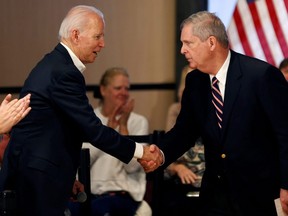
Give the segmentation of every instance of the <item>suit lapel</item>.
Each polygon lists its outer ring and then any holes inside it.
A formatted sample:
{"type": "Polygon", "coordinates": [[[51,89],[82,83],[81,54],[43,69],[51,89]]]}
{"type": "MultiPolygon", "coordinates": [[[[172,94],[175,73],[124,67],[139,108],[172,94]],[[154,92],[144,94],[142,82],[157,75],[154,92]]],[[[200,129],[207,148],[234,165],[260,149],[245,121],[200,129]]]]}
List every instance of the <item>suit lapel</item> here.
{"type": "Polygon", "coordinates": [[[224,106],[223,115],[222,136],[223,138],[223,134],[225,134],[226,129],[228,125],[230,115],[233,109],[234,104],[236,100],[241,87],[241,78],[242,74],[240,64],[237,58],[237,56],[235,52],[231,51],[231,58],[228,69],[227,74],[225,90],[224,106]]]}

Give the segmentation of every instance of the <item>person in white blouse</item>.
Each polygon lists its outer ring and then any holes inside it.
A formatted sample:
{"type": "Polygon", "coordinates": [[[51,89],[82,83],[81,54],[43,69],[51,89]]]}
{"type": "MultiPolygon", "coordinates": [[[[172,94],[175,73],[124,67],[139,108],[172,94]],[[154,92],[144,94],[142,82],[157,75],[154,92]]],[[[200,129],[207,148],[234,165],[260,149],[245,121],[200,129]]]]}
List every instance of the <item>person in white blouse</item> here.
{"type": "MultiPolygon", "coordinates": [[[[92,195],[91,199],[92,211],[92,216],[117,215],[124,215],[129,216],[140,215],[138,210],[139,206],[147,206],[142,209],[146,212],[142,215],[148,216],[152,214],[150,206],[143,200],[146,189],[146,174],[144,170],[137,160],[133,159],[127,164],[93,146],[89,143],[83,143],[82,148],[89,148],[90,152],[91,190],[92,195]]],[[[106,70],[100,81],[100,91],[101,97],[99,105],[94,111],[104,125],[113,128],[123,135],[145,135],[149,134],[149,126],[147,118],[142,115],[133,112],[135,100],[130,98],[129,92],[130,88],[129,76],[125,68],[119,67],[114,67],[106,70]]]]}

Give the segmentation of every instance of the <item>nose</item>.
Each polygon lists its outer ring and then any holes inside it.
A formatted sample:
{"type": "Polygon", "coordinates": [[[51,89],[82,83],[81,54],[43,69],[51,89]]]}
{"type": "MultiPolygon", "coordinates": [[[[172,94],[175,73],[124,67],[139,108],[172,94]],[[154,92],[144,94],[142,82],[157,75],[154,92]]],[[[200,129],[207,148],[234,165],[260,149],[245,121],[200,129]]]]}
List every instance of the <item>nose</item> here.
{"type": "Polygon", "coordinates": [[[180,53],[181,51],[181,55],[182,53],[184,55],[186,52],[186,48],[185,50],[183,44],[181,47],[180,53]]]}
{"type": "Polygon", "coordinates": [[[99,42],[99,46],[103,48],[105,47],[105,42],[104,37],[102,37],[99,42]]]}
{"type": "Polygon", "coordinates": [[[125,87],[121,87],[121,90],[120,88],[119,92],[122,96],[129,97],[129,89],[125,87]]]}
{"type": "Polygon", "coordinates": [[[122,88],[121,92],[122,94],[127,96],[128,94],[129,96],[129,92],[126,88],[122,88]]]}

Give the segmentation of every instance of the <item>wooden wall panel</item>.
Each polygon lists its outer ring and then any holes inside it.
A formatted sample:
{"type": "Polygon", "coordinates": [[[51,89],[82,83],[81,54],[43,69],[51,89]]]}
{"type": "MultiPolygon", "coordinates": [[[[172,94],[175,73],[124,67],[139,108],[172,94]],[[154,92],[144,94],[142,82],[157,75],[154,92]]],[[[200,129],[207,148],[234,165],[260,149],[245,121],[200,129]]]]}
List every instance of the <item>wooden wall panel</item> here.
{"type": "MultiPolygon", "coordinates": [[[[175,0],[147,0],[143,1],[135,0],[82,0],[81,4],[93,5],[99,8],[104,13],[106,22],[106,32],[105,34],[106,46],[93,64],[87,65],[87,69],[84,74],[88,85],[98,84],[99,78],[106,68],[113,66],[123,66],[127,68],[130,74],[131,83],[161,83],[174,82],[175,78],[175,39],[175,0]]],[[[0,49],[1,72],[0,87],[13,87],[22,86],[26,77],[34,65],[48,52],[54,48],[58,41],[57,37],[60,23],[67,12],[71,7],[77,5],[81,1],[75,0],[27,0],[23,1],[15,0],[0,0],[0,49]]],[[[151,130],[165,128],[165,123],[166,113],[168,106],[174,99],[174,92],[170,90],[163,90],[159,91],[147,91],[135,92],[136,106],[135,111],[147,116],[150,122],[150,126],[151,130]]],[[[91,93],[87,93],[92,102],[91,93]]],[[[1,99],[5,96],[1,95],[1,99]]]]}

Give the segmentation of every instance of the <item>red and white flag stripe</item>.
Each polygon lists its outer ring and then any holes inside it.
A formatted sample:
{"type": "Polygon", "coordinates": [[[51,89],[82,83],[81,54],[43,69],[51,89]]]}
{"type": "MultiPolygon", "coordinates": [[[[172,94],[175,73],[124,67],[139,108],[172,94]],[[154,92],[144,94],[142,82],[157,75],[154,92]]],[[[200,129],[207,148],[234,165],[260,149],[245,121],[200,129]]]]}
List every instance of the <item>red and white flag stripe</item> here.
{"type": "Polygon", "coordinates": [[[278,67],[280,62],[286,57],[288,57],[288,0],[238,0],[230,23],[227,30],[230,42],[230,45],[232,49],[238,52],[264,60],[277,67],[278,67]]]}

